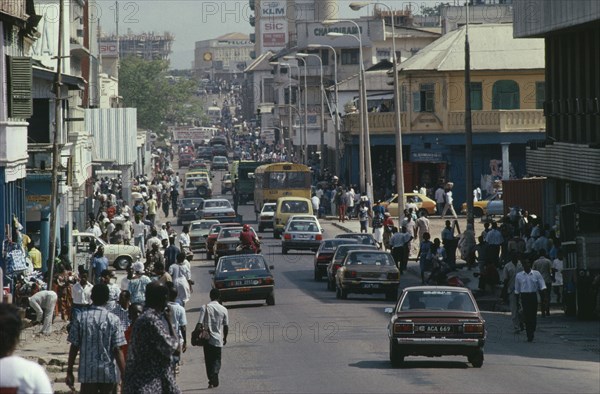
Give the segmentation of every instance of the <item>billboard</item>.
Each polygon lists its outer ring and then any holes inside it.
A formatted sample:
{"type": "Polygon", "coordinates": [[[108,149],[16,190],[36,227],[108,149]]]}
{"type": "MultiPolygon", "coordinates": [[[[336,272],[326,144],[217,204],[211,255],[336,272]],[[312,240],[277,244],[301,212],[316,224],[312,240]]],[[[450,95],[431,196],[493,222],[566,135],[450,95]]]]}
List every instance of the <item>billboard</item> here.
{"type": "Polygon", "coordinates": [[[270,50],[279,50],[284,48],[287,43],[288,23],[286,19],[279,19],[267,18],[260,21],[261,24],[262,40],[263,47],[270,50]]]}
{"type": "Polygon", "coordinates": [[[286,0],[274,0],[268,1],[260,1],[260,10],[261,14],[260,15],[261,19],[269,17],[272,18],[281,18],[285,19],[287,12],[286,4],[286,0]]]}

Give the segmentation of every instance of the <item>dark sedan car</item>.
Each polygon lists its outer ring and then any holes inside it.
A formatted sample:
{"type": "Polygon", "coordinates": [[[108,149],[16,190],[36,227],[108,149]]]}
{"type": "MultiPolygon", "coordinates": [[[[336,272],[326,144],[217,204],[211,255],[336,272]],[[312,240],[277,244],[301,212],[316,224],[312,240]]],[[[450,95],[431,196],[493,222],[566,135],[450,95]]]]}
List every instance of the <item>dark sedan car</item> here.
{"type": "MultiPolygon", "coordinates": [[[[242,231],[242,226],[238,226],[234,227],[225,227],[220,230],[215,241],[213,248],[213,253],[214,257],[215,265],[217,264],[219,258],[225,256],[234,254],[238,254],[237,247],[240,243],[240,235],[242,231]]],[[[251,230],[253,236],[258,238],[256,233],[252,227],[251,230]]]]}
{"type": "Polygon", "coordinates": [[[206,160],[212,160],[213,154],[213,152],[212,147],[206,146],[198,148],[196,155],[196,158],[206,160]]]}
{"type": "Polygon", "coordinates": [[[179,207],[177,213],[177,225],[181,225],[185,222],[190,222],[196,220],[196,212],[201,205],[204,200],[201,198],[197,198],[194,197],[190,198],[185,198],[181,199],[179,203],[179,207]]]}
{"type": "Polygon", "coordinates": [[[355,250],[349,252],[344,260],[343,264],[337,271],[335,277],[337,298],[346,299],[349,293],[368,294],[385,294],[386,300],[397,300],[398,289],[400,282],[400,272],[396,266],[393,257],[389,252],[375,250],[355,250]]]}
{"type": "Polygon", "coordinates": [[[446,355],[462,355],[467,357],[469,362],[476,368],[480,368],[484,360],[483,348],[485,343],[487,331],[476,302],[470,290],[466,288],[439,286],[417,286],[405,288],[394,308],[386,308],[386,312],[391,314],[388,330],[390,360],[394,366],[403,364],[405,356],[418,355],[432,357],[438,357],[446,355]]]}
{"type": "Polygon", "coordinates": [[[361,244],[365,245],[369,245],[378,246],[378,245],[374,238],[372,234],[366,233],[342,233],[344,234],[339,234],[334,238],[345,238],[354,239],[358,240],[361,244]]]}
{"type": "Polygon", "coordinates": [[[209,230],[208,235],[206,239],[206,246],[205,246],[207,253],[207,259],[211,259],[213,255],[213,248],[219,233],[222,228],[227,227],[232,227],[241,226],[241,223],[220,223],[212,225],[209,230]]]}
{"type": "Polygon", "coordinates": [[[318,281],[327,274],[327,267],[333,257],[338,245],[349,244],[357,244],[358,240],[339,238],[335,238],[333,239],[329,239],[323,240],[319,248],[316,253],[314,261],[314,280],[318,281]]]}
{"type": "Polygon", "coordinates": [[[341,267],[346,256],[350,251],[355,250],[377,250],[377,246],[370,245],[354,244],[351,243],[347,244],[343,244],[338,246],[333,256],[326,269],[327,279],[327,290],[335,290],[335,277],[337,270],[341,267]]]}
{"type": "Polygon", "coordinates": [[[271,271],[274,266],[268,266],[263,256],[257,254],[255,255],[243,255],[227,256],[220,258],[215,270],[210,272],[213,276],[212,287],[220,290],[221,298],[222,302],[257,300],[265,300],[268,305],[275,305],[274,288],[274,279],[271,271]]]}

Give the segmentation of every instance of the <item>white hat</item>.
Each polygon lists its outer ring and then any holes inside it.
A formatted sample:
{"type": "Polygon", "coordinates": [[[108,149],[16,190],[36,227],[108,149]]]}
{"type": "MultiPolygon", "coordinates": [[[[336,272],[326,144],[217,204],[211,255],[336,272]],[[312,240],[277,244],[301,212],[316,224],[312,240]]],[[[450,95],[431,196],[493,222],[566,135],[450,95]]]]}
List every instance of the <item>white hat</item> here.
{"type": "Polygon", "coordinates": [[[144,271],[144,267],[143,263],[139,262],[137,262],[132,265],[132,269],[134,273],[143,273],[144,271]]]}

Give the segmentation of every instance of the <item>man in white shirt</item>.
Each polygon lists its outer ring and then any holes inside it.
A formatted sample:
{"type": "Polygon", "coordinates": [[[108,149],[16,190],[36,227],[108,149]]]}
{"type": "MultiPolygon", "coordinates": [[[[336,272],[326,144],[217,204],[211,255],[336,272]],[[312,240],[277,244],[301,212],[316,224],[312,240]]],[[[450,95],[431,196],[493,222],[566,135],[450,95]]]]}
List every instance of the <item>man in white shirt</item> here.
{"type": "Polygon", "coordinates": [[[50,381],[43,367],[36,363],[15,355],[13,355],[17,347],[23,326],[20,316],[18,308],[12,304],[0,303],[0,325],[2,332],[2,341],[0,344],[0,393],[52,393],[53,389],[50,381]]]}
{"type": "Polygon", "coordinates": [[[511,313],[511,317],[513,324],[514,333],[520,332],[522,323],[518,313],[518,296],[515,292],[515,286],[516,274],[523,270],[522,264],[518,260],[515,254],[512,258],[503,268],[502,279],[506,287],[508,296],[511,313]]]}
{"type": "Polygon", "coordinates": [[[430,231],[430,225],[427,211],[424,210],[421,214],[421,215],[416,221],[416,225],[418,238],[420,243],[423,239],[423,234],[425,233],[429,233],[430,231]]]}
{"type": "Polygon", "coordinates": [[[445,193],[445,203],[444,208],[442,212],[441,217],[443,220],[447,211],[450,210],[450,212],[454,218],[455,219],[457,219],[457,215],[453,206],[453,201],[452,192],[449,188],[445,193]]]}
{"type": "Polygon", "coordinates": [[[440,185],[436,191],[435,193],[435,197],[437,209],[437,213],[441,216],[445,203],[445,192],[441,185],[440,185]]]}
{"type": "Polygon", "coordinates": [[[92,303],[91,298],[91,293],[93,286],[92,284],[88,282],[88,274],[83,272],[80,276],[80,280],[72,286],[72,298],[73,302],[71,320],[74,320],[79,313],[87,308],[92,303]]]}
{"type": "Polygon", "coordinates": [[[36,313],[36,323],[41,323],[43,319],[43,325],[41,333],[48,336],[52,331],[52,322],[57,299],[57,295],[54,291],[46,290],[38,292],[29,298],[29,305],[33,308],[36,313]]]}
{"type": "Polygon", "coordinates": [[[203,346],[206,371],[209,382],[208,388],[219,387],[219,375],[221,364],[222,347],[227,344],[228,326],[228,310],[219,303],[220,297],[220,290],[215,288],[210,291],[210,296],[211,302],[201,307],[200,308],[200,314],[198,323],[192,335],[199,335],[205,323],[210,329],[210,338],[207,345],[203,346]]]}
{"type": "Polygon", "coordinates": [[[136,215],[134,224],[132,224],[133,230],[134,245],[139,247],[143,253],[145,249],[145,237],[147,229],[147,225],[142,221],[140,215],[136,215]]]}
{"type": "Polygon", "coordinates": [[[319,212],[320,202],[319,196],[318,198],[314,192],[311,198],[311,200],[314,214],[315,213],[318,217],[322,217],[321,216],[319,212]]]}
{"type": "Polygon", "coordinates": [[[538,292],[544,291],[546,287],[543,277],[538,271],[531,269],[532,265],[530,261],[526,260],[523,264],[524,271],[517,273],[515,280],[515,288],[514,293],[519,296],[523,309],[523,318],[526,328],[527,338],[528,342],[532,342],[534,337],[534,333],[536,329],[538,303],[537,296],[538,292]]]}

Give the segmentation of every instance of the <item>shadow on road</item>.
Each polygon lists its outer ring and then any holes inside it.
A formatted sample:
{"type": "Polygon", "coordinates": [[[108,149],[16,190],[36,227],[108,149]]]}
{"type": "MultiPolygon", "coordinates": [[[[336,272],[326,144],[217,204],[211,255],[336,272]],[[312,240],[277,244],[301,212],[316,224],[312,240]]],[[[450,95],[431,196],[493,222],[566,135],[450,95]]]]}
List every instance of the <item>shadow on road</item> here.
{"type": "Polygon", "coordinates": [[[354,367],[364,369],[429,369],[467,369],[469,365],[465,362],[451,361],[405,361],[401,367],[397,368],[393,368],[389,360],[366,360],[364,361],[360,361],[356,363],[348,364],[350,367],[354,367]]]}

